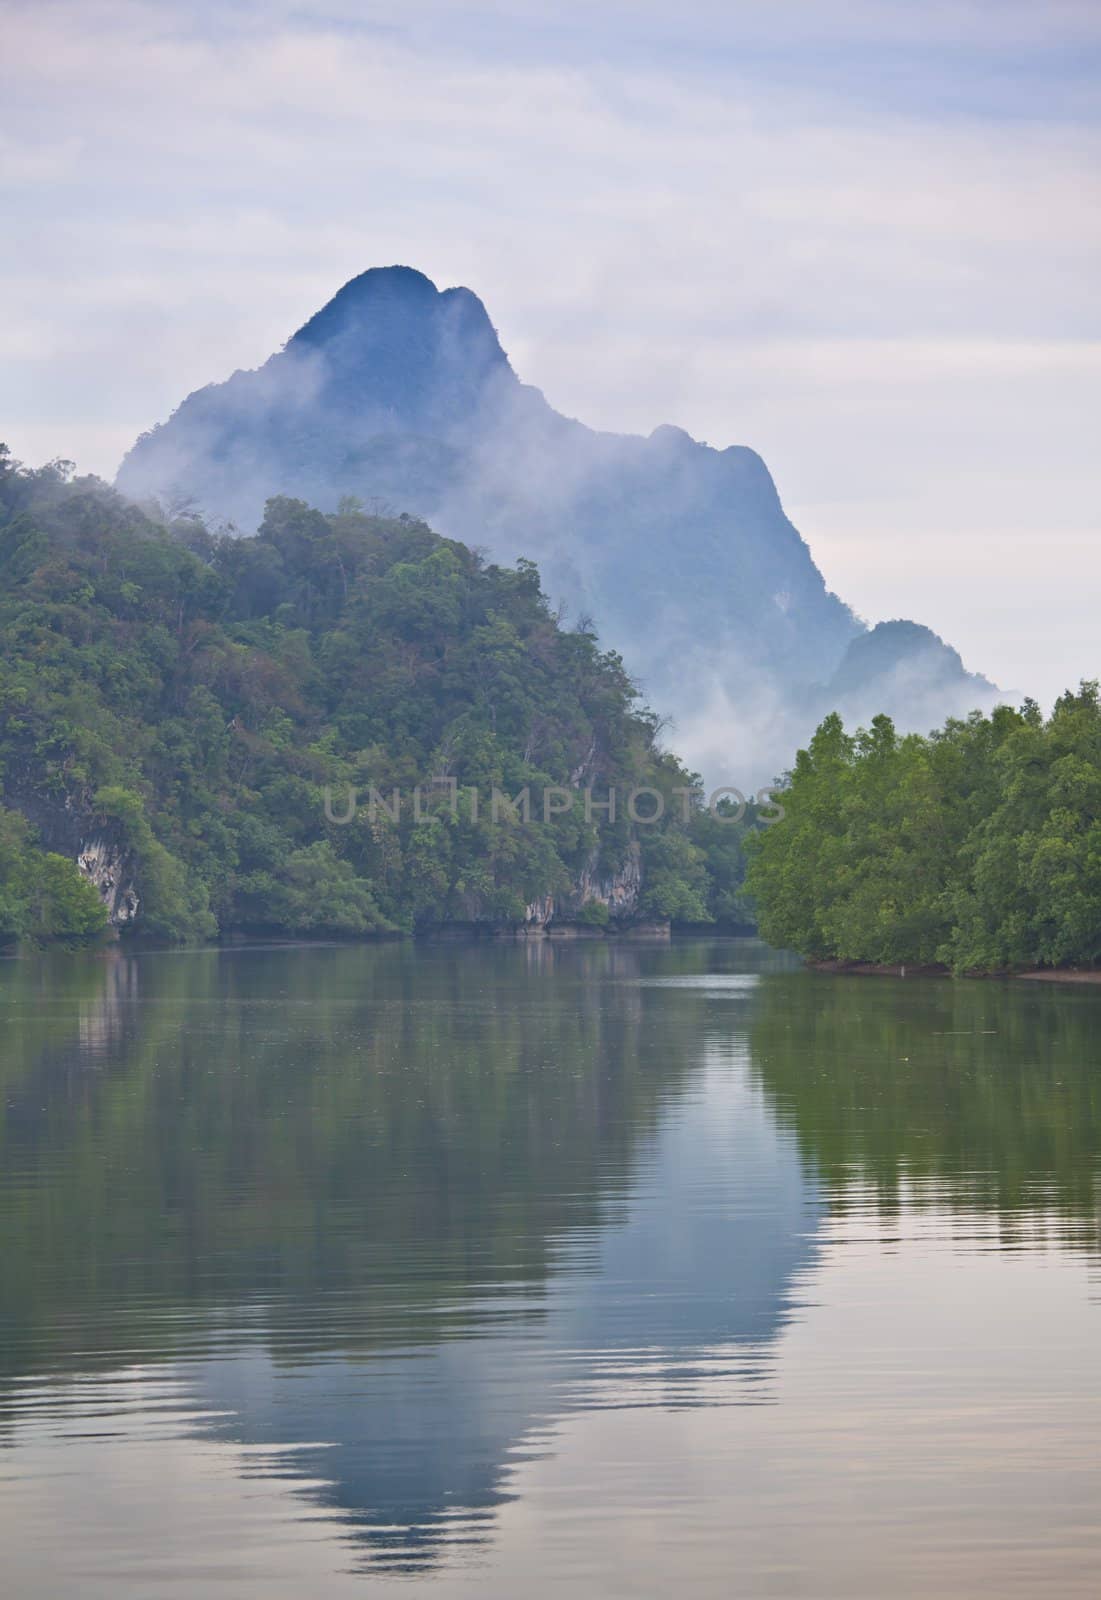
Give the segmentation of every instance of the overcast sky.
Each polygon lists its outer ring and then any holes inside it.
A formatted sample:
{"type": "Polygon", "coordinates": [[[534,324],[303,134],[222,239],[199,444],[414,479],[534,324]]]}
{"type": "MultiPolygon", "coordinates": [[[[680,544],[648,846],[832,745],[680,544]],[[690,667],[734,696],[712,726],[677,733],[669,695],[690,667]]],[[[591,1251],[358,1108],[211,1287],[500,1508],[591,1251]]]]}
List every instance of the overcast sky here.
{"type": "Polygon", "coordinates": [[[482,295],[518,372],[559,409],[600,427],[644,432],[667,420],[718,446],[740,442],[759,449],[830,584],[869,620],[909,614],[950,638],[972,667],[1042,699],[1101,668],[1101,94],[1101,5],[1095,0],[760,0],[376,0],[256,4],[249,0],[0,0],[0,154],[4,215],[0,273],[0,437],[32,464],[60,454],[109,478],[128,444],[196,387],[259,363],[347,279],[368,266],[403,262],[482,295]]]}

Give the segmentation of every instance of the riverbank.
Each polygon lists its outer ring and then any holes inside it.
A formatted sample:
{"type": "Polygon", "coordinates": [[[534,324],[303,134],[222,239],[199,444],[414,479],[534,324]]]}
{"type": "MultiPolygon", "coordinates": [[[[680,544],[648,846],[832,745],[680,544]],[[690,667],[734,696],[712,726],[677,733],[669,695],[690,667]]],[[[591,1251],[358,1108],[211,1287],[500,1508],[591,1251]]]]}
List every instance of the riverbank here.
{"type": "MultiPolygon", "coordinates": [[[[804,958],[804,963],[810,970],[837,975],[892,977],[896,978],[953,977],[950,967],[939,964],[881,964],[866,962],[846,961],[834,958],[804,958]]],[[[971,972],[962,975],[971,978],[1008,978],[1025,981],[1055,983],[1101,984],[1101,968],[1081,969],[1077,968],[1055,969],[1040,968],[1025,971],[971,972]]]]}
{"type": "MultiPolygon", "coordinates": [[[[601,924],[562,921],[542,923],[446,922],[423,925],[415,930],[381,929],[345,936],[325,932],[314,937],[297,933],[282,934],[269,930],[230,930],[210,943],[176,943],[121,937],[113,928],[95,940],[79,944],[56,942],[38,944],[30,942],[0,944],[0,960],[52,955],[205,949],[336,947],[401,942],[429,942],[450,941],[468,943],[542,940],[668,943],[680,930],[666,919],[623,919],[601,924]]],[[[685,925],[691,936],[696,936],[705,925],[685,925]]],[[[714,936],[726,936],[726,929],[716,924],[714,936]]]]}
{"type": "Polygon", "coordinates": [[[560,921],[520,923],[450,922],[423,925],[409,936],[415,940],[496,941],[559,940],[626,940],[635,939],[668,942],[671,937],[671,923],[663,919],[621,919],[602,924],[560,921]]]}
{"type": "Polygon", "coordinates": [[[812,970],[838,975],[900,977],[950,977],[950,969],[943,965],[897,964],[883,964],[842,960],[837,958],[803,958],[806,966],[812,970]]]}
{"type": "Polygon", "coordinates": [[[1069,969],[1039,969],[1022,972],[1012,975],[1025,981],[1089,984],[1101,984],[1101,969],[1069,969]]]}

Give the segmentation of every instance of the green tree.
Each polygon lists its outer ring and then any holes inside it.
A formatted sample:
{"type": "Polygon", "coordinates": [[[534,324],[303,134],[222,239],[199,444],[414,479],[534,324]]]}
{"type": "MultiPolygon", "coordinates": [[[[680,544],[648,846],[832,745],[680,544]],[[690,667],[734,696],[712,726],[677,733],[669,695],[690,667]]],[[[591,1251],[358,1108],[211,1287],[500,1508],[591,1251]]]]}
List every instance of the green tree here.
{"type": "Polygon", "coordinates": [[[899,738],[886,718],[875,718],[871,729],[847,736],[836,717],[828,717],[797,761],[783,794],[784,823],[752,837],[747,887],[755,899],[764,937],[810,956],[876,963],[943,963],[959,971],[997,971],[1029,966],[1094,965],[1101,959],[1101,707],[1096,683],[1087,683],[1060,698],[1046,723],[1033,703],[949,723],[930,738],[899,738]]]}

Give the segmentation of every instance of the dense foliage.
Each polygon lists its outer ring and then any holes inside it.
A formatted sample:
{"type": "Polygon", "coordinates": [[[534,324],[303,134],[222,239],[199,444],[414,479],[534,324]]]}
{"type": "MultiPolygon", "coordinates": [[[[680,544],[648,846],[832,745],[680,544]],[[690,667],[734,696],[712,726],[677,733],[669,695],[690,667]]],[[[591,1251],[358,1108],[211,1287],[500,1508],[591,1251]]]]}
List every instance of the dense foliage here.
{"type": "MultiPolygon", "coordinates": [[[[328,517],[293,499],[273,499],[256,538],[214,535],[187,513],[166,524],[63,464],[27,472],[0,457],[0,802],[35,825],[41,843],[74,859],[81,838],[104,835],[132,866],[142,905],[136,928],[159,939],[201,939],[229,929],[356,935],[446,920],[512,922],[546,895],[592,921],[604,917],[591,885],[642,878],[635,914],[703,921],[735,904],[742,872],[741,833],[673,797],[691,778],[659,745],[657,719],[640,708],[619,657],[601,651],[590,628],[564,629],[549,611],[532,564],[502,569],[413,519],[369,516],[352,500],[328,517]],[[596,803],[612,788],[653,787],[669,798],[661,824],[638,827],[625,815],[585,814],[579,791],[591,787],[596,803]],[[366,804],[342,827],[349,785],[358,795],[403,793],[400,818],[366,804]],[[554,785],[578,791],[578,804],[544,820],[540,794],[554,785]],[[488,805],[494,787],[509,796],[531,789],[530,821],[488,805]],[[441,773],[455,776],[460,796],[426,788],[416,816],[411,791],[441,773]]],[[[50,931],[19,885],[43,871],[26,830],[0,853],[0,898],[8,934],[50,931]]],[[[86,894],[57,912],[61,935],[72,938],[89,906],[86,894]]]]}
{"type": "Polygon", "coordinates": [[[1063,695],[1046,721],[1034,702],[950,723],[929,738],[898,735],[887,717],[875,718],[869,730],[847,735],[838,717],[828,716],[796,763],[783,793],[784,823],[752,837],[748,881],[764,937],[808,956],[877,963],[944,964],[958,971],[997,971],[1033,966],[1092,965],[1101,960],[1101,703],[1096,682],[1063,695]]]}
{"type": "Polygon", "coordinates": [[[20,941],[35,944],[55,942],[82,944],[104,931],[108,918],[98,892],[80,873],[74,862],[54,852],[45,852],[34,846],[32,831],[21,814],[0,808],[0,943],[20,941]]]}

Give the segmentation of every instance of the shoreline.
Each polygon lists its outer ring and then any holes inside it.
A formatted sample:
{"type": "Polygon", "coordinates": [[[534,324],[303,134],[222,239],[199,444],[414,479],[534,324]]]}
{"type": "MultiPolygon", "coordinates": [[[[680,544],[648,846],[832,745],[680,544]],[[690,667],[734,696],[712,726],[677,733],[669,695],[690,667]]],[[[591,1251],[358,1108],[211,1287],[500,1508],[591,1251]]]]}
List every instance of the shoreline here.
{"type": "Polygon", "coordinates": [[[1037,982],[1059,982],[1077,984],[1101,984],[1101,969],[1088,969],[1068,968],[1066,969],[1038,969],[1021,972],[1011,975],[1021,980],[1037,982]]]}
{"type": "MultiPolygon", "coordinates": [[[[834,975],[909,978],[949,978],[955,976],[949,967],[939,964],[884,964],[842,960],[838,958],[803,958],[805,966],[810,970],[834,975]]],[[[958,975],[970,979],[1009,979],[1019,981],[1089,985],[1101,984],[1101,968],[1080,969],[1038,968],[1018,971],[971,972],[958,975]]]]}
{"type": "MultiPolygon", "coordinates": [[[[112,957],[121,954],[167,954],[198,951],[274,950],[312,948],[351,948],[390,944],[452,943],[463,944],[544,942],[623,942],[668,943],[679,934],[668,920],[639,918],[604,925],[570,922],[520,924],[465,922],[427,924],[416,930],[388,929],[368,931],[344,937],[331,934],[307,935],[233,931],[209,942],[172,944],[107,935],[86,944],[71,945],[61,942],[40,945],[12,943],[0,947],[0,961],[15,961],[45,957],[68,956],[112,957]]],[[[725,929],[717,929],[714,937],[731,937],[725,929]]],[[[690,926],[689,936],[696,935],[696,925],[690,926]]]]}

